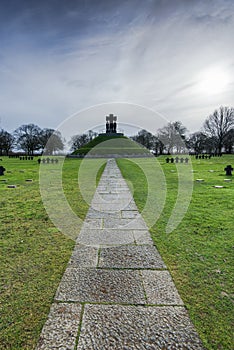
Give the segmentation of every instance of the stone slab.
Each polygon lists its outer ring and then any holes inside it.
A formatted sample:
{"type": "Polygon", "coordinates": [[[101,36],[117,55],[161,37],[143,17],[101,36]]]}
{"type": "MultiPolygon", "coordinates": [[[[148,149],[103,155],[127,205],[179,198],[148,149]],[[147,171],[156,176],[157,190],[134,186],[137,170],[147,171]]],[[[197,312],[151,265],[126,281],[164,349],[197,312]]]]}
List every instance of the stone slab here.
{"type": "Polygon", "coordinates": [[[138,229],[147,229],[147,227],[144,221],[141,217],[137,217],[139,218],[125,219],[117,219],[113,218],[105,219],[103,221],[103,227],[106,228],[120,228],[126,230],[131,229],[129,230],[138,229]]]}
{"type": "Polygon", "coordinates": [[[148,230],[134,230],[133,232],[135,241],[137,245],[141,245],[144,244],[148,245],[152,245],[154,244],[150,234],[148,230]]]}
{"type": "Polygon", "coordinates": [[[101,249],[99,263],[99,267],[112,268],[139,268],[166,268],[166,267],[161,258],[158,252],[154,246],[150,246],[144,245],[140,246],[129,245],[125,246],[115,247],[101,249]]]}
{"type": "Polygon", "coordinates": [[[133,199],[121,210],[138,210],[138,209],[133,199]]]}
{"type": "Polygon", "coordinates": [[[124,192],[119,193],[115,192],[117,193],[104,194],[100,195],[101,199],[105,202],[106,202],[110,203],[114,201],[114,202],[118,200],[120,198],[121,200],[125,199],[126,201],[128,200],[129,202],[132,198],[132,195],[130,193],[124,192]]]}
{"type": "Polygon", "coordinates": [[[92,202],[90,207],[97,211],[102,211],[108,213],[117,212],[125,209],[129,204],[129,203],[124,200],[113,203],[109,203],[101,202],[103,203],[97,202],[92,202]]]}
{"type": "Polygon", "coordinates": [[[142,278],[138,270],[109,270],[89,268],[73,269],[75,268],[67,268],[57,291],[55,299],[58,301],[92,302],[108,302],[132,304],[145,304],[146,302],[142,281],[142,278]]]}
{"type": "Polygon", "coordinates": [[[103,219],[99,218],[86,218],[83,224],[83,228],[92,228],[101,229],[103,225],[103,219]]]}
{"type": "Polygon", "coordinates": [[[102,247],[115,246],[129,244],[134,244],[135,242],[134,235],[132,230],[110,229],[104,229],[100,230],[96,229],[86,229],[82,228],[79,235],[77,239],[77,243],[79,244],[97,247],[104,246],[102,247]]]}
{"type": "Polygon", "coordinates": [[[131,306],[109,305],[85,305],[84,317],[79,340],[77,350],[108,350],[112,349],[121,350],[172,350],[176,349],[183,350],[204,350],[201,342],[189,318],[185,308],[181,307],[153,307],[131,306]]]}
{"type": "Polygon", "coordinates": [[[100,218],[100,219],[107,218],[117,218],[115,219],[121,218],[121,213],[120,211],[108,212],[104,212],[98,211],[94,209],[90,208],[88,212],[86,217],[87,219],[91,219],[100,218]]]}
{"type": "Polygon", "coordinates": [[[56,304],[56,303],[51,306],[51,309],[47,320],[44,326],[37,345],[36,350],[43,350],[60,349],[73,350],[75,349],[76,339],[80,322],[81,312],[81,305],[77,304],[68,304],[64,303],[56,304]]]}
{"type": "Polygon", "coordinates": [[[148,304],[167,305],[183,305],[183,302],[180,297],[169,272],[167,271],[160,271],[145,270],[141,271],[143,278],[143,282],[147,298],[148,304]]]}
{"type": "Polygon", "coordinates": [[[129,193],[130,191],[127,185],[123,183],[122,183],[118,185],[118,187],[115,186],[115,188],[111,188],[113,187],[110,185],[106,188],[109,192],[107,193],[117,194],[115,193],[120,194],[129,193]]]}
{"type": "Polygon", "coordinates": [[[124,219],[132,219],[139,218],[140,216],[140,215],[138,211],[139,210],[122,210],[121,213],[121,217],[124,219]]]}
{"type": "Polygon", "coordinates": [[[68,267],[78,268],[83,267],[96,267],[98,262],[98,249],[94,247],[86,246],[76,245],[74,249],[73,253],[69,262],[68,267]]]}

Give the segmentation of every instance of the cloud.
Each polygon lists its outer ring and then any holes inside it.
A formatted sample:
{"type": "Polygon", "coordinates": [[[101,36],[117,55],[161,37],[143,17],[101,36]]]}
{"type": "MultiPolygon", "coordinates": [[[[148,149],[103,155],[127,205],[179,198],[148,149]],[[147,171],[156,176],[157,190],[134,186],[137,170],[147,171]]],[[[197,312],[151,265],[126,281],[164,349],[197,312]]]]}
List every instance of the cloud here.
{"type": "MultiPolygon", "coordinates": [[[[170,120],[181,120],[190,129],[199,129],[208,110],[211,112],[219,104],[231,104],[234,96],[230,90],[221,96],[205,97],[194,90],[200,72],[215,63],[219,63],[233,75],[234,68],[232,60],[234,48],[231,44],[234,26],[233,19],[233,4],[228,1],[215,1],[206,3],[199,1],[121,1],[79,2],[79,7],[75,1],[63,2],[59,1],[57,6],[52,1],[40,2],[16,2],[16,7],[7,5],[5,10],[5,20],[2,16],[2,51],[0,57],[0,110],[3,126],[11,130],[24,123],[33,122],[43,127],[56,127],[63,119],[81,109],[97,104],[112,101],[125,101],[152,107],[161,112],[170,120]]],[[[90,127],[85,119],[79,122],[82,130],[90,127]]],[[[150,122],[146,125],[143,119],[137,121],[149,129],[153,127],[150,122]]],[[[103,121],[94,118],[93,124],[98,124],[103,121]]]]}

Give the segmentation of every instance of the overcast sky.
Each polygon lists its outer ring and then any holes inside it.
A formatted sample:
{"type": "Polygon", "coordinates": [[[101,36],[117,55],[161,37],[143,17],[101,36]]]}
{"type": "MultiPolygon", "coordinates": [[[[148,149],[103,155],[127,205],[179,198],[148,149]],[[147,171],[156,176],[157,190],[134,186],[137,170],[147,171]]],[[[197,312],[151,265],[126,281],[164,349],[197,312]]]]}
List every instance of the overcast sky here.
{"type": "Polygon", "coordinates": [[[221,105],[234,106],[234,0],[228,0],[183,0],[95,0],[66,0],[0,0],[0,107],[1,127],[11,132],[21,124],[34,123],[42,127],[50,127],[55,128],[71,115],[82,110],[98,104],[107,103],[100,113],[95,113],[95,108],[91,109],[90,117],[81,113],[77,115],[78,130],[82,132],[105,122],[105,114],[112,113],[117,114],[120,122],[134,124],[153,132],[157,129],[157,118],[147,117],[142,107],[133,113],[124,113],[124,109],[113,108],[121,102],[140,105],[160,113],[168,121],[180,120],[192,132],[200,129],[204,120],[213,110],[221,105]],[[117,104],[108,105],[109,101],[117,104]]]}

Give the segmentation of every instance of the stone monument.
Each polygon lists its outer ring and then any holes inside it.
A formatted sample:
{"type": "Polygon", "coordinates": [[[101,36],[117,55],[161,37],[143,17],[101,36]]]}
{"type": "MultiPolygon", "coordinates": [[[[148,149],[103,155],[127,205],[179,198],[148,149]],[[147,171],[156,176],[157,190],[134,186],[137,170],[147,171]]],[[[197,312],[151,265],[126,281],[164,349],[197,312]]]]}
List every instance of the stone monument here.
{"type": "Polygon", "coordinates": [[[110,137],[117,136],[121,136],[125,135],[122,133],[118,133],[117,130],[117,116],[116,116],[113,114],[108,114],[110,115],[106,116],[106,133],[99,134],[99,135],[112,136],[110,137]]]}
{"type": "Polygon", "coordinates": [[[117,131],[117,116],[115,116],[112,114],[108,115],[110,116],[106,116],[106,131],[107,135],[109,133],[116,133],[117,131]]]}

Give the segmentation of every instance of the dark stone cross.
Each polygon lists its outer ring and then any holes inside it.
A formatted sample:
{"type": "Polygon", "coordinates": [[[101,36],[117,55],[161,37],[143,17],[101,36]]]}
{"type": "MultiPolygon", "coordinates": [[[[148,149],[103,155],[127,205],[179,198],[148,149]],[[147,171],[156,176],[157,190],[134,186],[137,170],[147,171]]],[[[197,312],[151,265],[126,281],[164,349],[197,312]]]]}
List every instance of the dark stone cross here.
{"type": "Polygon", "coordinates": [[[115,116],[112,114],[110,114],[110,115],[106,117],[106,133],[116,133],[117,131],[117,116],[115,116]]]}
{"type": "Polygon", "coordinates": [[[7,170],[2,166],[0,166],[0,176],[3,176],[5,171],[7,170]]]}
{"type": "Polygon", "coordinates": [[[227,165],[225,169],[224,169],[226,172],[226,176],[232,176],[232,173],[233,169],[231,165],[227,165]]]}

